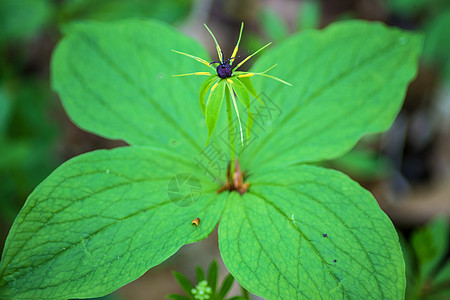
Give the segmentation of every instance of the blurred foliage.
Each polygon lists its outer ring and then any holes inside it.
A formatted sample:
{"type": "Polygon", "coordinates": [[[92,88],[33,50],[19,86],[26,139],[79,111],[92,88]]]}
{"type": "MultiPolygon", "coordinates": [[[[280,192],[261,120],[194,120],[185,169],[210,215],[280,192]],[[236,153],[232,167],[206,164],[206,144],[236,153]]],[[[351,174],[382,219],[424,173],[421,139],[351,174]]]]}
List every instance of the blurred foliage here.
{"type": "Polygon", "coordinates": [[[54,8],[49,0],[2,0],[0,3],[0,44],[6,43],[20,39],[31,38],[49,22],[54,8]]]}
{"type": "MultiPolygon", "coordinates": [[[[290,36],[291,31],[288,25],[282,16],[272,9],[263,5],[259,11],[257,20],[261,28],[262,36],[254,33],[247,33],[243,42],[247,49],[258,49],[265,45],[267,41],[278,43],[290,36]]],[[[296,16],[293,32],[309,29],[315,29],[319,28],[322,16],[321,13],[321,5],[319,0],[307,0],[305,1],[301,1],[296,16]]]]}
{"type": "Polygon", "coordinates": [[[355,148],[341,157],[326,163],[329,166],[347,174],[353,178],[357,178],[358,181],[365,180],[375,180],[384,178],[388,176],[392,170],[393,167],[388,159],[366,145],[359,143],[355,148]]]}
{"type": "Polygon", "coordinates": [[[448,257],[449,231],[449,221],[443,217],[437,217],[424,227],[418,229],[413,232],[408,243],[404,238],[401,238],[401,242],[406,265],[407,283],[406,299],[414,300],[417,299],[450,299],[450,261],[448,257]]]}
{"type": "Polygon", "coordinates": [[[114,20],[133,17],[146,17],[154,18],[171,23],[178,21],[187,15],[190,9],[192,2],[191,0],[168,0],[162,1],[140,0],[99,0],[95,1],[89,0],[66,0],[61,7],[61,12],[59,17],[63,20],[84,19],[92,19],[105,21],[110,20],[114,20]]]}
{"type": "Polygon", "coordinates": [[[315,29],[319,28],[321,20],[321,6],[318,0],[306,0],[301,3],[299,11],[297,15],[296,26],[298,30],[311,29],[315,29]]]}
{"type": "Polygon", "coordinates": [[[52,171],[58,162],[52,157],[54,140],[59,130],[48,114],[50,110],[49,105],[50,93],[46,82],[29,80],[23,82],[19,80],[14,82],[10,81],[2,86],[0,92],[0,106],[8,108],[0,114],[0,200],[0,216],[12,221],[23,201],[35,186],[52,171]]]}
{"type": "Polygon", "coordinates": [[[438,68],[446,79],[450,81],[450,41],[449,37],[450,19],[450,1],[446,0],[386,0],[392,13],[419,25],[419,27],[425,31],[426,38],[423,55],[425,62],[432,64],[438,68]]]}
{"type": "Polygon", "coordinates": [[[448,79],[450,79],[450,18],[450,0],[449,3],[449,8],[434,19],[430,20],[426,27],[426,33],[427,31],[426,40],[423,56],[426,61],[436,64],[437,66],[441,65],[443,69],[443,75],[448,79]]]}
{"type": "Polygon", "coordinates": [[[241,295],[228,298],[225,298],[231,289],[235,280],[231,274],[228,274],[223,281],[219,289],[218,286],[218,266],[215,260],[210,263],[207,274],[199,265],[196,269],[196,277],[197,283],[194,287],[186,276],[178,272],[173,272],[173,275],[187,296],[175,294],[166,295],[166,298],[176,300],[225,300],[223,299],[232,300],[249,300],[249,294],[245,289],[241,288],[241,295]]]}

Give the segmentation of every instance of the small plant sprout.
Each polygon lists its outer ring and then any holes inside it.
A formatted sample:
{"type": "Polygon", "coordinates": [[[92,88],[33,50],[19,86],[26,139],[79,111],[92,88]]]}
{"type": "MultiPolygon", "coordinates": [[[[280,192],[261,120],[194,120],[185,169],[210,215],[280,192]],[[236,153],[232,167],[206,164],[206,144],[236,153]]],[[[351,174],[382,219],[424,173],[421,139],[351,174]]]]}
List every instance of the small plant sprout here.
{"type": "Polygon", "coordinates": [[[231,289],[235,280],[231,274],[227,275],[219,287],[218,282],[219,274],[217,261],[213,260],[210,264],[207,273],[199,266],[196,267],[196,281],[198,283],[194,286],[186,276],[178,272],[173,272],[174,277],[184,291],[185,295],[173,294],[166,295],[166,299],[183,300],[250,300],[248,292],[243,288],[241,286],[241,295],[237,296],[227,297],[227,296],[231,289]]]}
{"type": "Polygon", "coordinates": [[[191,290],[191,291],[194,296],[195,299],[202,300],[210,299],[212,291],[211,287],[208,286],[208,282],[205,280],[201,281],[191,290]]]}
{"type": "MultiPolygon", "coordinates": [[[[201,85],[199,99],[202,111],[205,116],[208,130],[208,143],[217,123],[224,97],[226,98],[227,104],[228,118],[230,130],[230,143],[234,149],[234,135],[231,135],[232,129],[232,122],[231,103],[232,103],[236,113],[240,129],[240,140],[242,145],[244,145],[244,140],[241,119],[236,98],[240,101],[247,111],[246,135],[248,144],[253,122],[253,115],[250,108],[250,94],[261,101],[258,96],[251,82],[250,77],[257,75],[268,77],[290,86],[291,84],[273,76],[265,74],[270,70],[276,66],[276,64],[264,71],[259,73],[238,71],[236,70],[252,57],[270,45],[270,42],[243,60],[233,67],[232,66],[237,54],[244,26],[242,22],[237,43],[230,58],[224,60],[224,55],[214,35],[205,23],[204,25],[213,38],[216,45],[219,60],[208,63],[206,60],[180,51],[172,50],[177,53],[190,57],[212,69],[215,72],[199,72],[175,75],[172,76],[189,76],[193,75],[202,76],[209,76],[201,85]],[[207,101],[205,103],[205,96],[210,91],[207,101]]],[[[232,151],[232,162],[234,156],[232,151]]]]}

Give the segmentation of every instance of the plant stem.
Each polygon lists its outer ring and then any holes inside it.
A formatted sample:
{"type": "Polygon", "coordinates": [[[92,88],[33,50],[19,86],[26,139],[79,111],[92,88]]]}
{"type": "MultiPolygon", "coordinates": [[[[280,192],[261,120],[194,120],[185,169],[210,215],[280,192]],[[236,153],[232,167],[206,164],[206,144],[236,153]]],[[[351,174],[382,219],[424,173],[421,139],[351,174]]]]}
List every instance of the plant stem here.
{"type": "Polygon", "coordinates": [[[235,137],[233,125],[232,109],[231,104],[230,96],[230,92],[227,88],[225,92],[226,97],[227,109],[228,121],[229,133],[230,153],[230,171],[231,177],[233,173],[234,175],[235,168],[234,164],[235,158],[235,137]]]}

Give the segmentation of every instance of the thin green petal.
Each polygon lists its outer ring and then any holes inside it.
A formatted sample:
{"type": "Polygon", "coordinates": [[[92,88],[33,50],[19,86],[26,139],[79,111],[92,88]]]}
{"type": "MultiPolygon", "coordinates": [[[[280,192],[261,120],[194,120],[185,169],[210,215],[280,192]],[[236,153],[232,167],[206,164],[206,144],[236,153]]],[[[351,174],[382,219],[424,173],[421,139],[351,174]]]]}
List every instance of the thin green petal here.
{"type": "Polygon", "coordinates": [[[244,144],[243,139],[243,133],[242,126],[240,118],[239,111],[237,107],[236,99],[234,91],[231,84],[227,82],[227,85],[230,92],[234,108],[235,108],[236,114],[237,116],[240,129],[241,142],[242,146],[244,144]]]}
{"type": "Polygon", "coordinates": [[[200,105],[203,115],[205,115],[205,108],[206,110],[205,103],[205,98],[207,93],[212,86],[220,80],[216,75],[211,75],[203,82],[201,88],[200,87],[199,100],[200,105]]]}
{"type": "Polygon", "coordinates": [[[241,38],[243,30],[244,24],[242,21],[241,26],[239,36],[237,43],[235,47],[231,56],[230,63],[230,65],[232,65],[235,58],[237,54],[241,38]]]}
{"type": "Polygon", "coordinates": [[[271,44],[271,42],[262,47],[258,50],[249,56],[247,57],[236,66],[233,70],[233,72],[246,62],[248,60],[255,55],[267,47],[271,44]]]}
{"type": "Polygon", "coordinates": [[[273,76],[263,73],[254,73],[255,75],[259,75],[267,77],[278,81],[286,85],[291,86],[293,85],[283,80],[273,76]]]}
{"type": "Polygon", "coordinates": [[[209,140],[214,130],[217,123],[224,96],[225,90],[226,80],[220,80],[214,84],[209,95],[207,104],[206,105],[205,115],[207,126],[208,132],[208,136],[207,145],[209,142],[209,140]]]}
{"type": "MultiPolygon", "coordinates": [[[[243,77],[241,78],[237,78],[246,88],[249,93],[253,96],[263,105],[265,105],[263,101],[260,98],[253,85],[250,77],[243,77]]],[[[235,72],[237,75],[246,73],[248,72],[235,72]]]]}
{"type": "Polygon", "coordinates": [[[222,51],[214,35],[207,25],[205,23],[204,25],[213,38],[216,45],[216,49],[218,53],[219,60],[222,62],[223,62],[223,56],[222,51]]]}
{"type": "Polygon", "coordinates": [[[247,89],[240,79],[234,76],[233,81],[233,88],[238,98],[241,102],[246,108],[248,116],[247,115],[246,132],[247,144],[249,143],[251,131],[253,123],[253,115],[251,112],[251,107],[249,91],[247,89]]]}
{"type": "Polygon", "coordinates": [[[210,65],[207,61],[199,57],[182,52],[175,50],[171,49],[171,51],[172,51],[179,54],[192,58],[197,61],[215,70],[215,68],[210,65]]]}

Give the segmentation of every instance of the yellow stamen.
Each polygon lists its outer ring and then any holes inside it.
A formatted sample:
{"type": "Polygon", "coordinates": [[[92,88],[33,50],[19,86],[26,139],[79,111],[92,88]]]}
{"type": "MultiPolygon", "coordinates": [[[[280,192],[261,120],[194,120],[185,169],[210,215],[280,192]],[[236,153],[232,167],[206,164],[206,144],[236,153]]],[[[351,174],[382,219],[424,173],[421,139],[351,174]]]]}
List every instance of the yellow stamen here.
{"type": "Polygon", "coordinates": [[[196,72],[194,73],[190,73],[182,74],[172,75],[172,77],[190,76],[195,75],[209,75],[210,77],[211,73],[207,72],[196,72]]]}
{"type": "Polygon", "coordinates": [[[255,75],[254,73],[248,73],[244,74],[241,74],[236,77],[240,78],[247,77],[251,77],[255,75]]]}
{"type": "Polygon", "coordinates": [[[189,54],[175,50],[171,49],[174,52],[188,57],[192,58],[201,63],[209,67],[211,67],[209,63],[205,60],[203,59],[189,54]]]}
{"type": "Polygon", "coordinates": [[[205,27],[208,31],[212,37],[216,45],[216,49],[218,54],[219,60],[221,62],[223,62],[223,58],[222,51],[216,39],[216,38],[212,32],[206,24],[204,24],[205,27]]]}
{"type": "Polygon", "coordinates": [[[218,86],[218,82],[216,83],[212,86],[211,91],[212,91],[218,86]]]}
{"type": "Polygon", "coordinates": [[[271,44],[271,42],[262,47],[258,50],[249,56],[247,57],[242,61],[234,68],[233,67],[233,71],[234,71],[240,67],[242,65],[248,60],[255,55],[267,47],[271,44]]]}
{"type": "Polygon", "coordinates": [[[231,84],[233,84],[233,81],[231,79],[227,78],[227,82],[231,84]]]}
{"type": "Polygon", "coordinates": [[[237,43],[231,56],[230,63],[230,65],[232,65],[238,51],[239,45],[241,38],[244,25],[243,21],[241,24],[241,27],[239,37],[237,43]]]}

